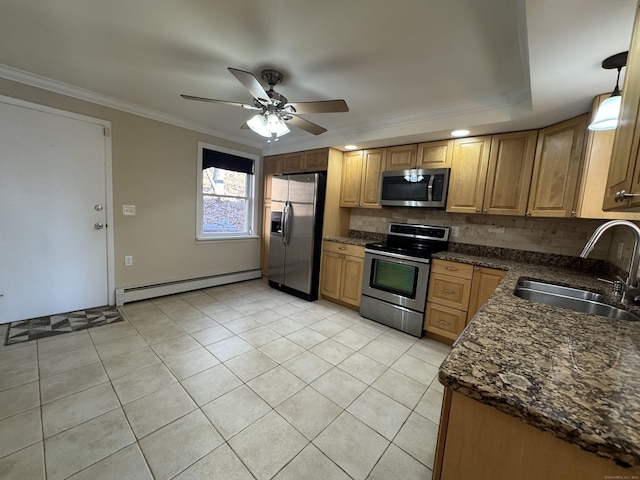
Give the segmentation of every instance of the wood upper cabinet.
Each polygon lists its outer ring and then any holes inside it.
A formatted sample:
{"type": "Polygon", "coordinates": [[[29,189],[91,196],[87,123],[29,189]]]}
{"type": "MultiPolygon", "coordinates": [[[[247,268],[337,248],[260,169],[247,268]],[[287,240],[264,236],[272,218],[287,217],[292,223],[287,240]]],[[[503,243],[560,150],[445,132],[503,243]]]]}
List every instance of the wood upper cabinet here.
{"type": "Polygon", "coordinates": [[[284,153],[283,164],[283,174],[298,173],[304,172],[304,152],[294,152],[285,154],[284,153]]]}
{"type": "Polygon", "coordinates": [[[272,183],[272,179],[273,175],[278,175],[282,174],[283,163],[284,155],[276,155],[274,156],[268,156],[263,158],[264,166],[263,170],[264,180],[264,190],[263,194],[265,200],[271,200],[272,183]]]}
{"type": "Polygon", "coordinates": [[[324,149],[319,149],[307,151],[304,152],[304,171],[309,172],[326,171],[328,168],[329,148],[322,148],[324,149]]]}
{"type": "Polygon", "coordinates": [[[616,200],[616,194],[625,194],[633,195],[640,194],[640,158],[639,154],[640,132],[640,10],[640,3],[636,8],[636,14],[632,38],[628,56],[624,80],[621,111],[613,145],[613,152],[608,174],[603,206],[604,210],[632,208],[637,211],[640,206],[640,196],[629,197],[616,200]]]}
{"type": "Polygon", "coordinates": [[[536,148],[537,131],[525,131],[494,135],[492,139],[482,212],[497,215],[524,215],[526,211],[536,148]]]}
{"type": "MultiPolygon", "coordinates": [[[[607,177],[611,162],[614,141],[616,130],[601,130],[597,131],[587,130],[586,135],[582,172],[579,190],[577,197],[577,206],[576,210],[578,218],[619,219],[640,220],[640,212],[603,211],[603,197],[607,202],[605,194],[607,187],[607,177]]],[[[606,99],[610,97],[610,92],[595,97],[589,123],[593,120],[600,104],[606,99]]]]}
{"type": "Polygon", "coordinates": [[[587,119],[587,115],[583,115],[540,130],[538,138],[527,215],[542,217],[569,217],[575,215],[575,206],[576,194],[581,168],[582,153],[587,119]]]}
{"type": "Polygon", "coordinates": [[[416,168],[422,169],[433,168],[451,168],[454,144],[454,140],[444,140],[442,141],[437,141],[422,143],[418,145],[418,150],[416,164],[416,168]]]}
{"type": "Polygon", "coordinates": [[[346,152],[343,158],[343,164],[341,188],[340,206],[345,207],[380,208],[380,176],[385,163],[386,149],[375,149],[362,151],[346,152]]]}
{"type": "Polygon", "coordinates": [[[408,145],[389,147],[387,149],[387,153],[384,170],[387,171],[411,169],[416,168],[416,162],[418,150],[417,144],[411,144],[413,145],[408,145]]]}
{"type": "Polygon", "coordinates": [[[491,136],[481,136],[454,140],[454,145],[446,211],[460,213],[480,213],[482,209],[491,141],[491,136]]]}
{"type": "Polygon", "coordinates": [[[387,148],[387,154],[384,171],[412,169],[416,168],[420,169],[437,168],[450,168],[453,151],[453,140],[443,140],[410,145],[396,146],[387,148]]]}

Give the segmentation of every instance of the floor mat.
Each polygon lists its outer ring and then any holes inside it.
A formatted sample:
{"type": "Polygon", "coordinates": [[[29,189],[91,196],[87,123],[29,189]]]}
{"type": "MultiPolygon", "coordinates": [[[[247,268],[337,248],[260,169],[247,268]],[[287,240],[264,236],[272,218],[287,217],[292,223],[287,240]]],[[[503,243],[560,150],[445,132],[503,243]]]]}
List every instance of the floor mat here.
{"type": "Polygon", "coordinates": [[[57,335],[117,322],[124,320],[116,307],[105,306],[72,312],[12,322],[7,330],[4,345],[10,345],[35,339],[57,335]]]}

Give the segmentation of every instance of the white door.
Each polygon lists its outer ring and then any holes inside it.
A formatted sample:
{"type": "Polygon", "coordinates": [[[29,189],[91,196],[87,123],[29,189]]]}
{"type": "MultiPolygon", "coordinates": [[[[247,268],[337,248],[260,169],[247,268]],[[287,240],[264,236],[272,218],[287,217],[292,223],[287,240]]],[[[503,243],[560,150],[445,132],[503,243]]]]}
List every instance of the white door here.
{"type": "Polygon", "coordinates": [[[48,111],[44,112],[0,101],[0,323],[100,306],[108,304],[107,240],[106,227],[106,158],[104,125],[48,111]]]}

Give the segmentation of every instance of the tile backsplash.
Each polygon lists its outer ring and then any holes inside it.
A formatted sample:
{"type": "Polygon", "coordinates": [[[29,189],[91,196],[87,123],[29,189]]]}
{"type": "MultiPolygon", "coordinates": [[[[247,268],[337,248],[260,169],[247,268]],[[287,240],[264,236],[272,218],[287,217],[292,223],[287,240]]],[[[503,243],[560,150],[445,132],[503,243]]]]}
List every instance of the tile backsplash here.
{"type": "MultiPolygon", "coordinates": [[[[404,208],[384,208],[380,209],[352,209],[349,229],[377,233],[386,233],[390,222],[421,224],[458,227],[458,236],[450,238],[451,242],[524,250],[573,256],[578,256],[593,232],[604,220],[565,218],[540,218],[447,213],[439,210],[404,208]]],[[[607,231],[596,246],[590,257],[615,261],[612,257],[615,252],[610,253],[611,233],[607,231]]]]}

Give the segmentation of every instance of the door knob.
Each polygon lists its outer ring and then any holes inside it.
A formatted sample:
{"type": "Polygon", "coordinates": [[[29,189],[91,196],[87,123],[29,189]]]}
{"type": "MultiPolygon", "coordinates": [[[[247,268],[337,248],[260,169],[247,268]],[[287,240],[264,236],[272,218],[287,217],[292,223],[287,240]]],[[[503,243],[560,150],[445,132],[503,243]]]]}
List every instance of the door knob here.
{"type": "Polygon", "coordinates": [[[94,224],[94,228],[98,230],[103,229],[101,228],[105,228],[104,227],[103,223],[99,222],[98,222],[94,224]]]}

